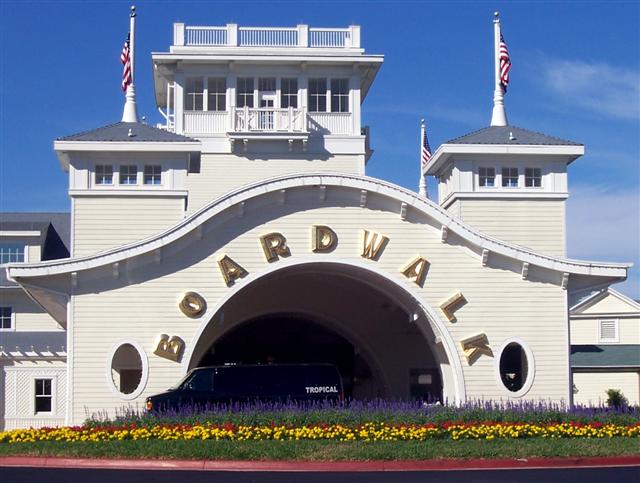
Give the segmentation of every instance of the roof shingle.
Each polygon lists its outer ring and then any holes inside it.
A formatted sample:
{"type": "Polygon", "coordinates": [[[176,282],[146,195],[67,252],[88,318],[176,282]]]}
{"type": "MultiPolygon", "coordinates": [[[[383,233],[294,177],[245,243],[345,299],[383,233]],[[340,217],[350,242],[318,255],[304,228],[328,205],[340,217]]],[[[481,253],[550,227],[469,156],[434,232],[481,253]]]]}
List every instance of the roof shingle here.
{"type": "Polygon", "coordinates": [[[576,368],[580,367],[585,368],[626,367],[640,367],[640,345],[630,344],[621,344],[617,345],[571,345],[571,367],[576,368]]]}
{"type": "Polygon", "coordinates": [[[141,123],[118,122],[110,125],[87,131],[71,135],[58,138],[57,141],[76,141],[99,142],[199,142],[194,139],[141,123]]]}
{"type": "Polygon", "coordinates": [[[527,145],[557,145],[580,146],[583,144],[554,137],[541,133],[510,125],[508,126],[490,126],[447,141],[446,144],[474,144],[527,145]]]}

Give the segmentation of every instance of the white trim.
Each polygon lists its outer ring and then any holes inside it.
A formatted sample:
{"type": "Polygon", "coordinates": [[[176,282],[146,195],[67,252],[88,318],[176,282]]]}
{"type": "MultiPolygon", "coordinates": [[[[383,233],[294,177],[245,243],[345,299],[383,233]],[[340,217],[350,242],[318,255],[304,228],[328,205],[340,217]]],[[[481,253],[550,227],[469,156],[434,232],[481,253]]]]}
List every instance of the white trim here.
{"type": "Polygon", "coordinates": [[[499,388],[508,396],[518,398],[525,396],[530,389],[535,379],[535,359],[532,351],[527,343],[522,339],[518,337],[510,337],[503,342],[497,353],[494,363],[494,375],[499,388]],[[527,361],[527,377],[522,387],[519,391],[513,392],[506,388],[502,381],[500,370],[500,363],[503,352],[507,346],[512,343],[516,343],[524,350],[527,361]]]}
{"type": "MultiPolygon", "coordinates": [[[[635,309],[640,313],[640,303],[639,303],[614,289],[609,286],[605,289],[594,293],[575,304],[570,308],[570,312],[574,312],[579,309],[585,309],[598,303],[608,295],[613,296],[626,303],[635,309]]],[[[580,313],[571,315],[572,318],[593,318],[607,316],[609,314],[594,313],[592,314],[586,314],[580,313]]],[[[634,316],[634,312],[625,312],[623,313],[616,314],[616,317],[634,316]]]]}
{"type": "Polygon", "coordinates": [[[189,152],[200,151],[201,141],[160,142],[162,141],[151,142],[139,141],[132,142],[122,141],[54,141],[54,149],[62,154],[72,151],[77,151],[84,152],[88,151],[119,152],[189,152]]]}
{"type": "MultiPolygon", "coordinates": [[[[123,184],[116,187],[98,188],[87,190],[80,189],[70,190],[67,193],[72,197],[88,197],[111,196],[166,197],[188,197],[188,191],[184,190],[164,190],[160,184],[156,189],[141,188],[141,186],[152,186],[150,185],[125,185],[133,187],[129,189],[122,188],[123,184]]],[[[105,185],[97,185],[101,186],[105,185]]]]}
{"type": "Polygon", "coordinates": [[[41,232],[39,231],[18,231],[9,230],[5,231],[0,231],[0,237],[37,237],[41,236],[41,232]]]}
{"type": "Polygon", "coordinates": [[[145,389],[148,381],[148,372],[149,374],[148,359],[146,353],[141,345],[135,341],[127,339],[121,339],[113,344],[113,345],[106,360],[105,369],[105,375],[107,382],[107,384],[112,393],[121,399],[126,400],[132,400],[138,397],[145,389]],[[111,374],[113,357],[118,349],[125,344],[130,345],[136,349],[140,358],[142,367],[142,371],[140,383],[134,391],[129,394],[125,394],[119,391],[115,385],[111,374]]]}
{"type": "MultiPolygon", "coordinates": [[[[203,333],[219,311],[233,297],[244,288],[275,272],[302,265],[317,264],[345,265],[374,273],[392,284],[414,299],[417,306],[424,312],[425,316],[437,330],[435,336],[440,338],[454,377],[452,391],[454,398],[454,404],[463,404],[466,399],[466,390],[463,370],[456,344],[446,325],[434,309],[424,304],[423,297],[410,285],[400,283],[398,279],[372,265],[357,261],[338,259],[309,257],[301,259],[284,259],[275,264],[269,264],[259,271],[253,272],[246,278],[240,280],[229,289],[224,296],[219,298],[214,305],[208,305],[207,312],[200,317],[201,322],[187,346],[182,358],[182,373],[186,374],[192,361],[193,351],[203,333]]],[[[443,391],[445,381],[443,376],[443,391]]]]}
{"type": "Polygon", "coordinates": [[[510,191],[517,188],[487,187],[478,187],[481,191],[471,192],[453,192],[443,199],[441,205],[445,209],[458,199],[498,199],[502,200],[507,199],[547,199],[564,200],[569,197],[569,193],[565,192],[519,191],[518,192],[510,191]]]}
{"type": "Polygon", "coordinates": [[[358,191],[367,190],[371,196],[376,195],[398,201],[398,208],[403,201],[436,221],[480,249],[486,248],[493,253],[561,273],[578,274],[626,279],[628,269],[633,264],[620,264],[574,260],[546,255],[489,236],[478,231],[431,201],[418,197],[416,193],[381,180],[355,175],[324,173],[326,174],[296,174],[273,178],[244,186],[232,191],[213,201],[196,212],[163,232],[143,240],[75,259],[65,259],[17,265],[7,264],[8,274],[13,280],[20,277],[33,277],[76,272],[114,263],[161,248],[186,235],[199,226],[232,206],[286,189],[305,187],[313,189],[322,185],[358,191]]]}
{"type": "Polygon", "coordinates": [[[429,175],[437,175],[439,170],[449,159],[453,154],[488,154],[499,155],[504,154],[527,155],[544,155],[567,156],[568,160],[567,165],[578,157],[584,155],[585,149],[583,145],[535,145],[515,144],[511,145],[507,144],[481,144],[453,143],[451,144],[443,144],[439,146],[429,161],[425,171],[429,175]]]}

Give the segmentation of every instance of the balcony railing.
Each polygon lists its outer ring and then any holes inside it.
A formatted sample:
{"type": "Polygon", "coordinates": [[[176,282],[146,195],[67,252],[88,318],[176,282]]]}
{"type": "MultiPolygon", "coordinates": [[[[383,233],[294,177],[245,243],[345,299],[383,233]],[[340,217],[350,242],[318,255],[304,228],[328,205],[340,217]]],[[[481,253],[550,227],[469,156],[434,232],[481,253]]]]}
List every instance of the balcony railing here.
{"type": "Polygon", "coordinates": [[[320,48],[329,49],[360,49],[360,26],[350,26],[346,28],[309,28],[307,24],[289,28],[261,27],[240,27],[236,24],[228,24],[224,26],[187,26],[183,23],[174,23],[174,46],[242,47],[320,48]]]}
{"type": "Polygon", "coordinates": [[[307,132],[304,113],[302,109],[292,108],[285,109],[267,108],[232,108],[233,132],[307,132]]]}
{"type": "MultiPolygon", "coordinates": [[[[303,108],[238,108],[232,107],[230,111],[184,111],[183,133],[187,135],[201,135],[230,133],[279,134],[291,133],[304,134],[308,133],[329,134],[350,134],[354,133],[352,113],[307,113],[303,108]]],[[[166,129],[176,131],[166,126],[162,126],[166,129]]]]}

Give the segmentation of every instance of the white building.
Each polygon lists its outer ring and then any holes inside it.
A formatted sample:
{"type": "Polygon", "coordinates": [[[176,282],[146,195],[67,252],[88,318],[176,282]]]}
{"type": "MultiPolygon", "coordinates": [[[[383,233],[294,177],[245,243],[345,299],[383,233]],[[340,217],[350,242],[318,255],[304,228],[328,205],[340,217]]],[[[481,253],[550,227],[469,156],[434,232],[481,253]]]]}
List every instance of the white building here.
{"type": "MultiPolygon", "coordinates": [[[[66,333],[66,371],[49,390],[61,412],[45,414],[26,404],[20,417],[5,416],[7,427],[57,418],[59,422],[79,423],[96,411],[114,412],[128,403],[141,408],[146,397],[173,385],[190,369],[203,364],[325,361],[338,365],[349,395],[356,397],[438,397],[457,404],[470,399],[572,401],[568,308],[583,296],[625,279],[629,265],[569,260],[565,258],[565,201],[568,196],[566,166],[584,153],[583,145],[500,123],[443,144],[434,152],[426,171],[439,179],[438,204],[388,182],[364,176],[369,154],[369,130],[361,125],[361,106],[384,59],[361,49],[359,28],[315,29],[302,24],[294,28],[192,27],[174,23],[174,41],[168,52],[152,54],[157,104],[167,122],[159,129],[135,121],[134,91],[130,87],[124,121],[56,140],[53,147],[69,177],[71,204],[71,258],[10,264],[7,273],[66,333]]],[[[17,397],[7,375],[25,363],[6,348],[0,360],[5,374],[5,400],[17,397]]],[[[44,360],[24,369],[26,387],[35,383],[44,360]]]]}

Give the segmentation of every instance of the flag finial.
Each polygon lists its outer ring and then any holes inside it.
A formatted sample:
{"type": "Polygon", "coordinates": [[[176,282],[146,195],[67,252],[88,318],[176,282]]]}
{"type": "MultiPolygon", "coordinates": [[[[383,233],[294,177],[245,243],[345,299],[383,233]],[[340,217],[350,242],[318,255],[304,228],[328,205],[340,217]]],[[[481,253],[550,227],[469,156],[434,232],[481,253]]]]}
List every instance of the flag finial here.
{"type": "Polygon", "coordinates": [[[425,120],[421,118],[421,122],[420,129],[421,127],[420,150],[420,167],[419,190],[419,197],[428,198],[426,179],[426,171],[427,165],[431,157],[431,149],[427,137],[425,120]]]}

